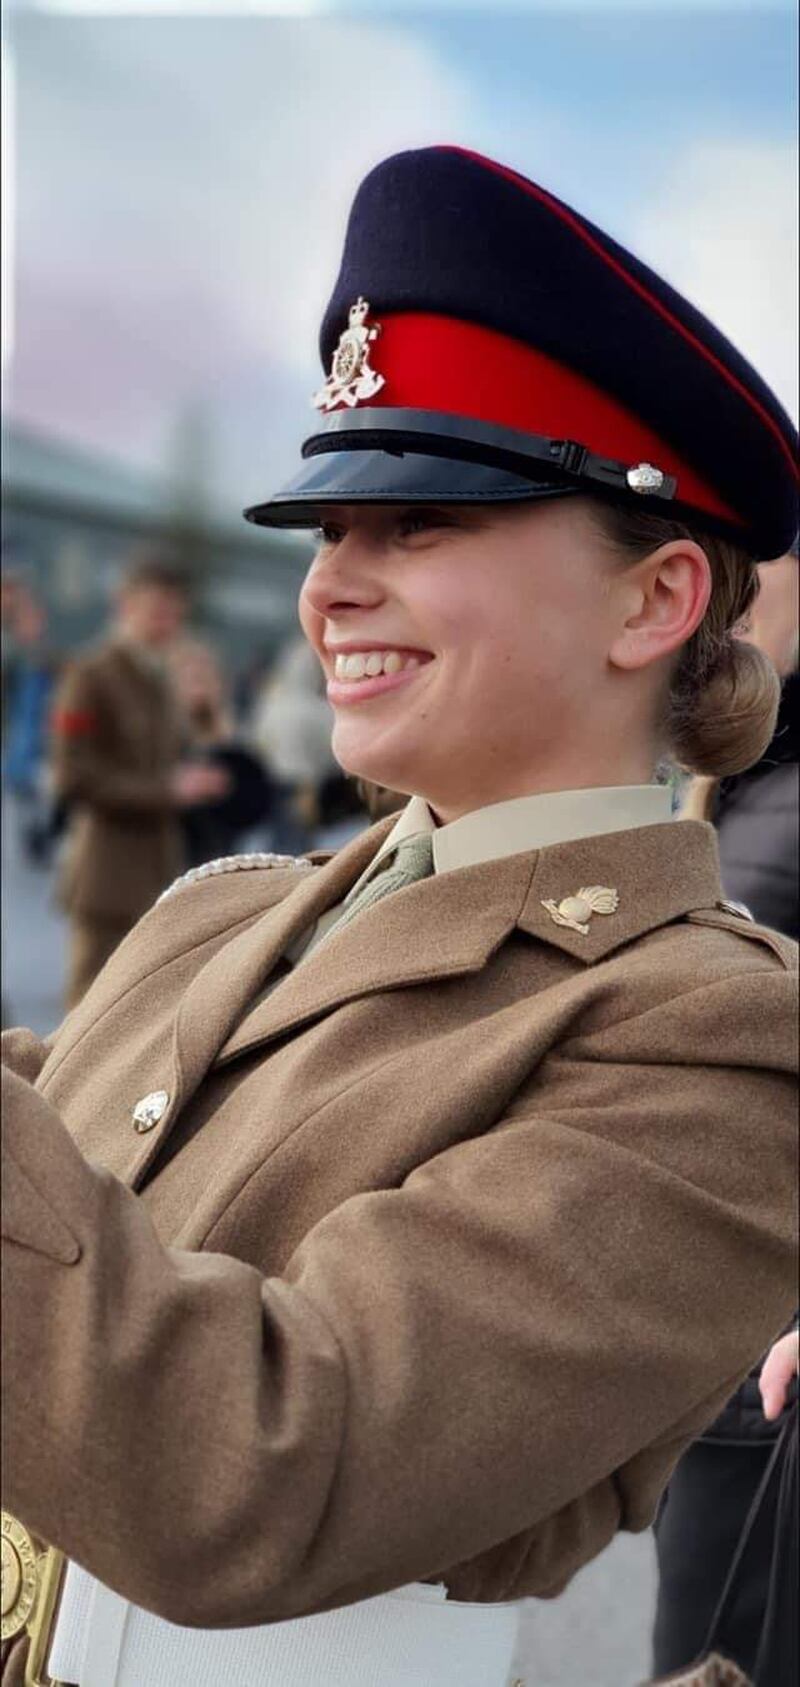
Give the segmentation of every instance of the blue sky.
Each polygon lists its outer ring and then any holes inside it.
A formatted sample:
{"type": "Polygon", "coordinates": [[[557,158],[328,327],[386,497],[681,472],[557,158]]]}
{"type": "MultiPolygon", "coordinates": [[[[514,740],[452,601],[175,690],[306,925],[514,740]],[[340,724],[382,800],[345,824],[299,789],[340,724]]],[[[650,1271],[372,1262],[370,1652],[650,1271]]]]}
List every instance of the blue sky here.
{"type": "Polygon", "coordinates": [[[357,181],[377,158],[404,147],[451,139],[507,161],[566,198],[681,286],[750,355],[796,415],[796,28],[791,5],[651,5],[478,8],[329,5],[321,16],[269,17],[269,0],[254,0],[250,16],[232,16],[225,0],[202,0],[214,16],[102,15],[112,0],[62,0],[61,11],[19,4],[6,17],[15,97],[12,163],[14,334],[6,381],[7,410],[21,422],[169,476],[189,450],[203,455],[210,497],[231,510],[262,495],[292,467],[318,377],[315,330],[337,267],[344,220],[357,181]]]}
{"type": "Polygon", "coordinates": [[[791,9],[735,8],[634,5],[613,10],[603,5],[498,11],[493,25],[478,13],[453,15],[449,6],[417,24],[420,36],[451,61],[473,90],[473,119],[506,143],[506,152],[528,173],[543,175],[554,190],[581,198],[582,207],[621,229],[672,151],[683,152],[691,141],[738,139],[744,134],[792,146],[796,122],[796,31],[791,9]]]}

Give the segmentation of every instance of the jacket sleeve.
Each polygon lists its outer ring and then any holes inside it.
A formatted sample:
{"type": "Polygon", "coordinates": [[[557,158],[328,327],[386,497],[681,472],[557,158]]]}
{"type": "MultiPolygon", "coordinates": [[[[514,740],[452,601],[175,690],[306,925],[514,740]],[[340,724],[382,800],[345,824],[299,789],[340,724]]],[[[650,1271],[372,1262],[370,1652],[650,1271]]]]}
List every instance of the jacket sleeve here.
{"type": "MultiPolygon", "coordinates": [[[[548,1056],[497,1126],[422,1165],[400,1187],[353,1197],[315,1226],[276,1279],[221,1253],[188,1254],[162,1246],[142,1202],[108,1175],[85,1163],[47,1101],[8,1075],[4,1233],[7,1506],[121,1593],[173,1621],[212,1627],[262,1622],[349,1601],[462,1564],[512,1536],[521,1539],[593,1491],[611,1495],[607,1530],[646,1527],[634,1475],[655,1445],[681,1450],[681,1423],[707,1423],[792,1312],[795,1303],[793,1021],[786,974],[778,970],[725,980],[575,1037],[548,1056]],[[765,1023],[771,1050],[784,1040],[769,1069],[758,1064],[765,1023]]],[[[237,1217],[230,1208],[206,1243],[223,1249],[237,1217]]]]}
{"type": "Polygon", "coordinates": [[[0,1036],[0,1050],[3,1065],[11,1069],[31,1084],[35,1083],[49,1055],[59,1033],[56,1032],[45,1038],[41,1038],[29,1029],[21,1027],[5,1029],[0,1036]]]}
{"type": "Polygon", "coordinates": [[[120,750],[111,733],[107,704],[97,677],[86,664],[76,663],[67,670],[60,686],[51,721],[53,782],[56,794],[69,803],[84,802],[101,811],[111,814],[167,812],[173,806],[169,783],[163,774],[154,775],[126,768],[120,750]]]}

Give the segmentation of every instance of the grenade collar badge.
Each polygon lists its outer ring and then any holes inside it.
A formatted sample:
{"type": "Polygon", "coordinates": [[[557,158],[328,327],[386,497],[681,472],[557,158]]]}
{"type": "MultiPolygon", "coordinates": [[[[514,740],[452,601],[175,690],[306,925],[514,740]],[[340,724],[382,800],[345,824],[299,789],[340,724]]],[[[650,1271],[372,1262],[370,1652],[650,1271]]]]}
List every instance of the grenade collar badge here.
{"type": "Polygon", "coordinates": [[[594,914],[610,915],[617,911],[619,895],[616,889],[602,886],[581,887],[576,894],[564,898],[558,903],[551,899],[543,900],[542,904],[556,924],[566,927],[583,935],[588,935],[590,922],[594,914]]]}

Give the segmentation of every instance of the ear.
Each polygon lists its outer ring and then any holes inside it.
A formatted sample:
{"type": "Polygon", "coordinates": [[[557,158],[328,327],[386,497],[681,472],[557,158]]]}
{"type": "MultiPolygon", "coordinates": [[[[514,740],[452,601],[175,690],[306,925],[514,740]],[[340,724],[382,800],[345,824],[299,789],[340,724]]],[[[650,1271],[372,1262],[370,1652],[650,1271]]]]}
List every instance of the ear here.
{"type": "Polygon", "coordinates": [[[671,540],[612,579],[610,596],[615,601],[617,629],[608,653],[611,665],[628,671],[642,668],[673,653],[689,640],[705,614],[712,588],[711,570],[705,550],[692,539],[671,540]]]}

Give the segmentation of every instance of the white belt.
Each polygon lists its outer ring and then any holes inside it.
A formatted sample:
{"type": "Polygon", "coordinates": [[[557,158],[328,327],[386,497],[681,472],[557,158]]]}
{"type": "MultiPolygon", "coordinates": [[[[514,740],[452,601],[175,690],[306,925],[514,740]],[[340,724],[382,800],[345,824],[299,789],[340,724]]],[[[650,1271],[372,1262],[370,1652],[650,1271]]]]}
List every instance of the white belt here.
{"type": "Polygon", "coordinates": [[[244,1629],[206,1630],[176,1626],[124,1600],[72,1563],[68,1564],[59,1613],[49,1657],[49,1671],[55,1681],[85,1687],[506,1687],[518,1628],[519,1604],[471,1604],[447,1601],[445,1587],[416,1584],[330,1612],[244,1629]]]}

